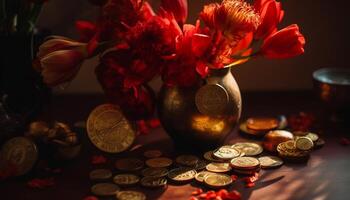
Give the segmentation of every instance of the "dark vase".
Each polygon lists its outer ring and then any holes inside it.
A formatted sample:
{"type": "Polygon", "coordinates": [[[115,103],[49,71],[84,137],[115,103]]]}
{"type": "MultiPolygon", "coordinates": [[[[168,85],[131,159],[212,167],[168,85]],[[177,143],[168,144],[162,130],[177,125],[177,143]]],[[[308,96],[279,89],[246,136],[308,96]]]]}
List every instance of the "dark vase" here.
{"type": "Polygon", "coordinates": [[[9,134],[17,131],[25,126],[25,124],[37,116],[42,109],[44,104],[48,102],[50,95],[50,90],[44,85],[40,74],[33,69],[32,62],[34,54],[37,50],[35,47],[43,37],[39,35],[32,36],[32,34],[26,35],[15,34],[15,35],[0,36],[1,51],[0,64],[1,68],[0,73],[0,130],[0,143],[5,134],[9,134]]]}
{"type": "MultiPolygon", "coordinates": [[[[177,149],[196,151],[206,151],[217,147],[223,143],[225,138],[227,137],[238,123],[241,113],[241,108],[242,102],[239,88],[229,68],[217,70],[212,72],[211,76],[208,77],[205,84],[186,88],[175,86],[171,87],[167,86],[163,86],[160,92],[158,102],[158,113],[162,126],[171,137],[173,139],[177,149]],[[218,85],[223,88],[227,93],[227,102],[224,113],[211,115],[202,112],[201,113],[196,104],[195,99],[197,93],[200,88],[207,85],[218,85]]],[[[207,106],[216,106],[217,101],[213,98],[206,102],[207,106]]]]}

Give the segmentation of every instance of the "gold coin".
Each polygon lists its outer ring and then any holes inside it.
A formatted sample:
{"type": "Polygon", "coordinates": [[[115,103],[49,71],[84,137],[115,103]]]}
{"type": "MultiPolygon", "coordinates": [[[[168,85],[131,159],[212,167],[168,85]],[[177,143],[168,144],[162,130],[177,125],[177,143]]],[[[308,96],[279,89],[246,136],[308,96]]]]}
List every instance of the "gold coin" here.
{"type": "Polygon", "coordinates": [[[253,175],[255,173],[260,171],[260,168],[256,168],[258,169],[248,170],[243,170],[237,169],[233,169],[234,172],[239,174],[246,175],[253,175]]]}
{"type": "Polygon", "coordinates": [[[169,171],[165,168],[147,168],[143,170],[142,171],[142,175],[146,177],[148,176],[153,177],[163,177],[167,176],[168,172],[169,171]]]}
{"type": "Polygon", "coordinates": [[[282,142],[284,143],[280,143],[277,147],[277,151],[280,157],[293,161],[302,161],[306,160],[309,156],[309,151],[302,151],[296,148],[292,149],[287,148],[286,146],[286,142],[282,142]]]}
{"type": "Polygon", "coordinates": [[[196,171],[200,171],[205,169],[208,163],[207,161],[200,159],[197,164],[195,168],[196,171]]]}
{"type": "Polygon", "coordinates": [[[147,158],[156,158],[161,156],[162,154],[162,152],[158,150],[147,150],[149,151],[145,151],[143,155],[147,158]]]}
{"type": "Polygon", "coordinates": [[[288,149],[292,150],[296,149],[296,147],[295,140],[289,140],[285,142],[284,141],[284,146],[288,149]]]}
{"type": "Polygon", "coordinates": [[[115,176],[114,175],[113,182],[116,184],[120,186],[129,186],[137,184],[140,180],[140,179],[137,175],[131,174],[119,174],[115,176]]]}
{"type": "Polygon", "coordinates": [[[314,142],[316,142],[319,138],[320,137],[316,134],[314,133],[310,133],[310,131],[305,137],[311,138],[310,139],[314,142]]]}
{"type": "Polygon", "coordinates": [[[275,118],[267,118],[263,117],[265,118],[250,118],[246,121],[247,125],[247,128],[250,129],[257,131],[266,131],[274,129],[278,127],[279,123],[279,121],[275,118]]]}
{"type": "Polygon", "coordinates": [[[310,138],[306,137],[298,137],[300,138],[296,139],[295,144],[297,149],[298,148],[300,150],[306,151],[311,150],[314,146],[313,142],[310,138]]]}
{"type": "Polygon", "coordinates": [[[146,200],[146,195],[143,193],[135,191],[121,191],[117,193],[116,198],[119,200],[146,200]]]}
{"type": "Polygon", "coordinates": [[[144,165],[144,162],[139,159],[135,158],[126,158],[118,160],[115,162],[115,166],[118,170],[125,171],[136,171],[142,169],[144,165]]]}
{"type": "Polygon", "coordinates": [[[253,157],[238,157],[233,159],[232,159],[230,163],[233,168],[241,170],[243,169],[244,170],[259,168],[260,164],[259,160],[253,157]]]}
{"type": "Polygon", "coordinates": [[[275,168],[280,166],[283,165],[283,161],[278,157],[274,156],[264,156],[259,158],[258,159],[260,163],[261,167],[262,168],[266,169],[271,168],[275,168]]]}
{"type": "Polygon", "coordinates": [[[23,175],[30,171],[34,166],[36,162],[38,159],[38,152],[37,147],[34,142],[31,141],[31,140],[24,137],[16,137],[7,141],[3,146],[1,150],[1,156],[4,160],[6,162],[12,164],[16,166],[16,170],[15,175],[18,176],[23,175]]]}
{"type": "Polygon", "coordinates": [[[135,139],[135,133],[132,126],[129,122],[123,115],[118,106],[110,104],[103,104],[94,109],[89,116],[87,123],[87,128],[88,136],[92,143],[99,149],[105,152],[112,153],[117,153],[122,152],[128,149],[133,143],[135,139]]]}
{"type": "Polygon", "coordinates": [[[245,156],[255,156],[261,154],[263,152],[263,148],[259,144],[247,142],[243,142],[245,143],[237,143],[233,145],[232,144],[232,148],[236,149],[245,154],[245,156]]]}
{"type": "Polygon", "coordinates": [[[213,157],[213,151],[209,151],[205,153],[204,153],[203,157],[207,160],[213,162],[226,162],[224,160],[213,157]]]}
{"type": "Polygon", "coordinates": [[[264,131],[258,131],[250,129],[247,128],[247,126],[246,122],[242,122],[239,127],[240,131],[246,134],[258,137],[261,137],[265,135],[267,133],[264,131]]]}
{"type": "Polygon", "coordinates": [[[218,84],[209,84],[200,88],[196,94],[195,99],[195,103],[197,108],[200,113],[207,115],[213,116],[217,115],[221,115],[226,114],[229,101],[229,96],[225,88],[218,84]]]}
{"type": "Polygon", "coordinates": [[[158,157],[160,158],[155,158],[149,159],[146,161],[146,165],[149,167],[156,168],[165,168],[171,166],[173,162],[171,159],[164,157],[158,157]]]}
{"type": "Polygon", "coordinates": [[[167,179],[163,177],[145,177],[141,179],[141,185],[145,187],[152,188],[162,187],[166,185],[167,183],[167,179]]]}
{"type": "Polygon", "coordinates": [[[174,181],[179,182],[184,182],[189,181],[193,179],[194,179],[195,175],[196,175],[196,171],[190,168],[184,168],[180,167],[182,168],[177,168],[170,171],[169,170],[168,178],[169,178],[174,181]]]}
{"type": "Polygon", "coordinates": [[[220,159],[225,160],[229,160],[233,158],[238,157],[240,155],[240,151],[231,147],[232,146],[223,146],[219,148],[218,149],[213,151],[213,156],[220,159]]]}
{"type": "Polygon", "coordinates": [[[198,163],[199,159],[197,156],[191,155],[181,155],[176,158],[176,162],[181,165],[190,167],[194,166],[198,163]]]}
{"type": "Polygon", "coordinates": [[[204,182],[204,178],[209,175],[211,174],[215,174],[217,173],[206,171],[202,171],[200,172],[195,175],[195,179],[199,182],[202,182],[200,183],[204,182]]]}
{"type": "Polygon", "coordinates": [[[97,169],[92,171],[91,171],[89,175],[90,179],[93,180],[104,180],[108,179],[112,177],[112,173],[111,170],[107,169],[97,169]]]}
{"type": "Polygon", "coordinates": [[[206,167],[206,171],[207,170],[211,172],[222,173],[228,172],[232,169],[229,163],[221,163],[211,162],[213,163],[209,163],[206,167]]]}
{"type": "Polygon", "coordinates": [[[207,175],[204,179],[204,183],[208,186],[212,188],[221,188],[226,187],[231,184],[233,183],[232,179],[229,175],[223,174],[209,174],[211,175],[207,175]]]}
{"type": "Polygon", "coordinates": [[[101,196],[112,196],[116,195],[116,193],[120,190],[118,186],[114,184],[110,183],[99,183],[97,184],[96,184],[91,187],[91,191],[94,195],[101,196]]]}

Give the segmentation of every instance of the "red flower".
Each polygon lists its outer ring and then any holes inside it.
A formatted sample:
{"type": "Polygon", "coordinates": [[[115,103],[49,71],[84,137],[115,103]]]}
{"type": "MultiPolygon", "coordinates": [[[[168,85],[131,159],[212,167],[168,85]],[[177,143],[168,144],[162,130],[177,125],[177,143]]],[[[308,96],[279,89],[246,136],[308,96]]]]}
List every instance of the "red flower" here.
{"type": "Polygon", "coordinates": [[[260,15],[261,24],[259,26],[254,36],[257,39],[262,39],[277,31],[277,27],[278,23],[280,23],[283,18],[284,14],[284,12],[282,9],[281,4],[280,2],[276,2],[276,0],[256,0],[254,4],[255,9],[260,15]]]}
{"type": "Polygon", "coordinates": [[[35,178],[37,179],[33,179],[28,182],[28,186],[32,188],[43,189],[47,187],[50,187],[55,185],[55,182],[53,178],[47,178],[43,179],[35,178]]]}
{"type": "Polygon", "coordinates": [[[188,13],[188,1],[186,0],[162,0],[161,3],[162,8],[163,8],[167,11],[173,13],[174,16],[176,20],[180,25],[180,26],[184,24],[186,21],[188,13]]]}
{"type": "Polygon", "coordinates": [[[83,42],[89,42],[94,36],[97,30],[97,29],[96,25],[90,22],[86,21],[76,21],[76,28],[80,37],[80,41],[83,42]]]}
{"type": "Polygon", "coordinates": [[[295,24],[293,24],[271,35],[265,39],[262,46],[260,50],[260,54],[267,58],[272,59],[280,59],[289,58],[300,55],[304,53],[305,38],[304,37],[299,31],[299,27],[295,24]]]}
{"type": "Polygon", "coordinates": [[[107,162],[107,158],[101,155],[94,155],[96,156],[92,156],[91,159],[91,164],[96,165],[101,164],[105,164],[107,162]]]}
{"type": "Polygon", "coordinates": [[[226,198],[226,200],[241,200],[241,195],[238,191],[234,190],[228,194],[226,198]]]}
{"type": "Polygon", "coordinates": [[[228,38],[236,42],[242,39],[247,33],[255,31],[260,23],[259,16],[254,10],[251,5],[241,0],[225,0],[220,4],[217,3],[206,5],[200,15],[201,18],[208,27],[215,30],[221,32],[228,38]]]}

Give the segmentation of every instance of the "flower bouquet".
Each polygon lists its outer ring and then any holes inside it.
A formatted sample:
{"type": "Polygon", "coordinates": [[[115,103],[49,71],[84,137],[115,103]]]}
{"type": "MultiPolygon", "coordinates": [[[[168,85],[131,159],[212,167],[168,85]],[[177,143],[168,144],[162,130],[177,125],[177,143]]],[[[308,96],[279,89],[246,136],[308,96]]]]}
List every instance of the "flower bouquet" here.
{"type": "Polygon", "coordinates": [[[186,23],[188,11],[188,0],[162,0],[161,5],[156,12],[146,0],[89,0],[94,4],[100,7],[100,15],[95,22],[77,21],[76,25],[80,38],[76,40],[56,36],[48,39],[41,46],[34,67],[42,73],[45,83],[50,86],[56,86],[72,80],[77,74],[84,60],[99,55],[99,62],[95,70],[97,78],[110,101],[121,106],[125,115],[131,119],[142,119],[151,116],[154,110],[155,100],[153,93],[147,83],[157,76],[161,76],[164,84],[169,87],[191,87],[202,84],[215,70],[233,67],[259,56],[271,59],[283,59],[301,55],[304,51],[305,39],[299,31],[299,27],[295,24],[279,30],[278,25],[282,21],[284,14],[280,3],[275,0],[255,0],[252,5],[242,0],[224,0],[219,3],[205,5],[194,25],[186,23]]]}

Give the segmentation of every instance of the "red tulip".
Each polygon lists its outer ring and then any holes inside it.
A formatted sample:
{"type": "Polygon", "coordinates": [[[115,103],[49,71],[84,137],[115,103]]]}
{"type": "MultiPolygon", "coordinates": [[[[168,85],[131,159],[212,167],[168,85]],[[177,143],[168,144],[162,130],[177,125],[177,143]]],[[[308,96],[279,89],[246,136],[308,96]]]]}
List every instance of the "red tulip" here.
{"type": "Polygon", "coordinates": [[[177,22],[181,25],[183,25],[186,21],[188,13],[188,4],[187,0],[162,0],[161,3],[162,8],[163,8],[167,11],[173,13],[174,16],[177,22]]]}
{"type": "Polygon", "coordinates": [[[251,5],[241,0],[225,0],[220,4],[210,4],[204,7],[204,8],[200,15],[201,18],[208,27],[216,31],[220,31],[225,36],[234,42],[236,42],[244,38],[247,33],[256,31],[257,28],[260,22],[258,13],[256,13],[251,5]]]}
{"type": "Polygon", "coordinates": [[[89,56],[86,43],[82,43],[65,38],[61,37],[56,37],[47,41],[40,46],[37,56],[40,61],[40,70],[42,74],[44,82],[49,86],[56,86],[66,82],[71,81],[75,77],[79,70],[84,59],[88,58],[89,56]]]}
{"type": "Polygon", "coordinates": [[[305,38],[304,37],[299,31],[299,27],[295,24],[293,24],[275,33],[274,33],[265,39],[262,46],[259,54],[262,55],[267,58],[274,59],[280,59],[289,58],[300,55],[304,53],[305,38]]]}
{"type": "Polygon", "coordinates": [[[277,31],[277,27],[278,23],[280,23],[283,18],[284,14],[284,11],[282,10],[281,3],[277,2],[275,1],[277,0],[256,0],[254,4],[255,9],[260,15],[261,24],[259,26],[255,34],[255,38],[258,39],[262,39],[277,31]]]}

